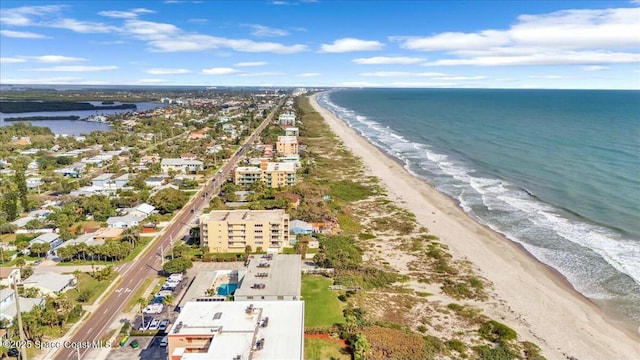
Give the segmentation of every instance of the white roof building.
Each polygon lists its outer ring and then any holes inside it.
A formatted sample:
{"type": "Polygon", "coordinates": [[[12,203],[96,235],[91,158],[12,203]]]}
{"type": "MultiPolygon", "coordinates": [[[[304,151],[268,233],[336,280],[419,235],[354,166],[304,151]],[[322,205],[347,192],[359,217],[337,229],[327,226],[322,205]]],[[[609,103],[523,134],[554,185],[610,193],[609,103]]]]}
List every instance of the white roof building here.
{"type": "Polygon", "coordinates": [[[304,301],[267,301],[254,304],[250,302],[235,301],[233,302],[187,302],[181,312],[168,336],[168,353],[170,359],[193,360],[219,360],[242,359],[278,360],[301,360],[304,356],[304,301]]]}

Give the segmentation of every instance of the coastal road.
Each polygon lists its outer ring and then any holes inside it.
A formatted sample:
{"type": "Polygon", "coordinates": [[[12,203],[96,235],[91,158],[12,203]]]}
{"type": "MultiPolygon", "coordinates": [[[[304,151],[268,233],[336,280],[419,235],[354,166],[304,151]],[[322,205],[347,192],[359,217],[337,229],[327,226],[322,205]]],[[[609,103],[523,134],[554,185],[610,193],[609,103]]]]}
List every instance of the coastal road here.
{"type": "Polygon", "coordinates": [[[158,276],[161,269],[161,249],[170,249],[173,240],[178,239],[186,228],[190,226],[195,219],[208,204],[210,197],[217,193],[221,185],[263,130],[270,122],[282,103],[282,102],[271,111],[271,112],[253,133],[234,154],[218,173],[216,173],[196,195],[169,224],[162,235],[135,261],[120,267],[121,282],[112,294],[108,295],[105,299],[69,339],[65,344],[60,344],[60,348],[55,354],[54,358],[59,360],[78,359],[84,359],[87,354],[94,350],[93,341],[98,341],[105,335],[105,331],[118,319],[125,305],[129,303],[146,278],[158,276]]]}

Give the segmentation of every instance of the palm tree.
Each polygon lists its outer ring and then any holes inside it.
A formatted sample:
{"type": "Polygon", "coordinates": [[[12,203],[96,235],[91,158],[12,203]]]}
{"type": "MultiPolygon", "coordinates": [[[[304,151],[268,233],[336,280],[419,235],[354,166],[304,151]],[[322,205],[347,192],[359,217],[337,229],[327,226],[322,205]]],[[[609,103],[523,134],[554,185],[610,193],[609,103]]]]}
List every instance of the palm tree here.
{"type": "Polygon", "coordinates": [[[171,312],[172,304],[174,299],[173,295],[168,295],[163,298],[163,303],[168,309],[169,317],[171,320],[171,312]]]}
{"type": "Polygon", "coordinates": [[[79,280],[79,276],[83,273],[80,270],[76,269],[73,273],[74,276],[76,281],[76,288],[80,293],[79,280]]]}
{"type": "Polygon", "coordinates": [[[20,271],[20,273],[22,273],[22,269],[26,264],[26,262],[24,258],[22,257],[17,258],[15,265],[19,267],[20,271]]]}
{"type": "Polygon", "coordinates": [[[139,239],[139,235],[138,231],[135,227],[133,228],[128,228],[123,232],[121,237],[121,241],[127,241],[131,244],[131,248],[135,246],[139,239]]]}

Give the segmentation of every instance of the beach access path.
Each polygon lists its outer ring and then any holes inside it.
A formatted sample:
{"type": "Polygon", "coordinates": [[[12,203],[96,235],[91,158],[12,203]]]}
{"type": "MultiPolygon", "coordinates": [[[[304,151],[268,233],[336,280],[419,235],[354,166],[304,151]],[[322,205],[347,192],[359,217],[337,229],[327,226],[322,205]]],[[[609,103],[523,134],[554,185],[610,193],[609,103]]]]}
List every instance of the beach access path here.
{"type": "Polygon", "coordinates": [[[344,143],[346,148],[359,157],[370,174],[379,178],[392,200],[399,206],[415,214],[419,224],[427,228],[449,247],[454,258],[470,260],[477,268],[479,274],[492,282],[494,293],[489,301],[478,305],[491,318],[504,322],[517,331],[521,339],[531,341],[541,347],[543,355],[549,359],[564,359],[571,356],[581,359],[640,359],[640,335],[615,323],[602,310],[576,291],[557,273],[538,261],[510,240],[473,220],[450,199],[408,172],[398,163],[383,153],[330,112],[316,104],[316,94],[310,97],[310,102],[316,111],[321,114],[332,130],[344,143]]]}

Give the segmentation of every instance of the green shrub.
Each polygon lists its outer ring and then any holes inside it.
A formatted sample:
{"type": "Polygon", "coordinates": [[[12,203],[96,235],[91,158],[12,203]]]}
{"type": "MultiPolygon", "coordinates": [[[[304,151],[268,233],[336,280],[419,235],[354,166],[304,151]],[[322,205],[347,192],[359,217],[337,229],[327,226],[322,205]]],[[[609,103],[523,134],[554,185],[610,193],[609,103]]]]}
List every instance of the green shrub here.
{"type": "Polygon", "coordinates": [[[511,340],[515,340],[517,337],[516,331],[501,323],[494,320],[489,320],[482,325],[478,331],[479,331],[480,336],[487,340],[494,342],[500,343],[504,343],[511,340]]]}
{"type": "Polygon", "coordinates": [[[465,352],[466,348],[465,344],[461,341],[457,339],[452,339],[446,342],[446,344],[447,348],[451,350],[455,351],[461,354],[465,352]]]}
{"type": "Polygon", "coordinates": [[[501,344],[494,348],[487,345],[478,346],[473,349],[476,351],[479,360],[512,360],[517,358],[515,353],[506,346],[501,344]]]}
{"type": "Polygon", "coordinates": [[[419,325],[417,328],[418,331],[422,333],[425,333],[427,331],[427,327],[423,325],[419,325]]]}

